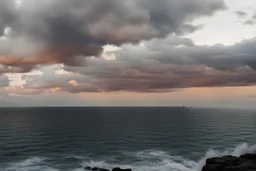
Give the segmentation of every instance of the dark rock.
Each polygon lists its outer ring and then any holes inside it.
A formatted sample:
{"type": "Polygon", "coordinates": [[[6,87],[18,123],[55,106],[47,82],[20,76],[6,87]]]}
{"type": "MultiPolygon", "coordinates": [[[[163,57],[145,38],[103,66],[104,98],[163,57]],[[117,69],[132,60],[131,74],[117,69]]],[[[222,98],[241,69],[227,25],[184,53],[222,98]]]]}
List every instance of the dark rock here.
{"type": "Polygon", "coordinates": [[[89,166],[88,166],[84,168],[85,170],[98,171],[110,171],[110,170],[102,168],[95,167],[93,168],[89,166]]]}
{"type": "Polygon", "coordinates": [[[217,158],[213,158],[207,159],[206,163],[209,164],[220,164],[226,161],[223,160],[223,159],[216,157],[217,158]]]}
{"type": "Polygon", "coordinates": [[[110,171],[107,169],[99,168],[99,171],[110,171]]]}
{"type": "Polygon", "coordinates": [[[244,154],[246,155],[242,155],[241,157],[246,159],[255,160],[256,162],[256,154],[244,154]]]}
{"type": "Polygon", "coordinates": [[[256,154],[246,154],[239,157],[231,156],[218,157],[212,158],[206,160],[206,164],[203,168],[202,171],[256,171],[256,154]]]}
{"type": "Polygon", "coordinates": [[[113,168],[112,171],[133,171],[130,169],[125,169],[117,168],[113,168]]]}
{"type": "MultiPolygon", "coordinates": [[[[98,171],[110,171],[110,170],[102,168],[94,167],[93,168],[89,166],[88,166],[84,168],[85,170],[98,171]]],[[[133,171],[130,169],[123,169],[119,168],[115,168],[111,170],[114,171],[133,171]]]]}
{"type": "Polygon", "coordinates": [[[208,164],[210,165],[205,165],[202,170],[203,171],[212,171],[221,170],[223,168],[222,165],[216,164],[208,164]]]}

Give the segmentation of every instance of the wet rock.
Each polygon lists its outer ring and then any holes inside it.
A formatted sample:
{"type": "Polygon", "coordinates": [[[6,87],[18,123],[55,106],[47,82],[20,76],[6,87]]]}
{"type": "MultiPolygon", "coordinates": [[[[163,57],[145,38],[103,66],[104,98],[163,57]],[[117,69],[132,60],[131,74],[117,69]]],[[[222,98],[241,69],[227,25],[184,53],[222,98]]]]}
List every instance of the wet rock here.
{"type": "Polygon", "coordinates": [[[112,171],[133,171],[130,169],[125,169],[117,168],[113,168],[112,171]]]}
{"type": "Polygon", "coordinates": [[[203,168],[202,171],[256,171],[256,154],[246,154],[239,157],[231,156],[218,157],[212,158],[206,160],[206,164],[203,168]]]}
{"type": "Polygon", "coordinates": [[[244,154],[246,155],[242,155],[241,158],[243,158],[251,160],[255,160],[256,162],[256,154],[244,154]]]}
{"type": "Polygon", "coordinates": [[[88,166],[84,168],[84,170],[97,171],[110,171],[110,170],[102,168],[94,167],[93,168],[89,166],[88,166]]]}
{"type": "MultiPolygon", "coordinates": [[[[89,166],[87,166],[83,169],[85,170],[98,171],[110,171],[110,170],[102,168],[94,167],[93,168],[89,166]]],[[[133,171],[130,169],[125,169],[117,168],[113,168],[112,171],[133,171]]]]}
{"type": "Polygon", "coordinates": [[[97,171],[108,171],[110,170],[106,169],[101,168],[97,171]]]}

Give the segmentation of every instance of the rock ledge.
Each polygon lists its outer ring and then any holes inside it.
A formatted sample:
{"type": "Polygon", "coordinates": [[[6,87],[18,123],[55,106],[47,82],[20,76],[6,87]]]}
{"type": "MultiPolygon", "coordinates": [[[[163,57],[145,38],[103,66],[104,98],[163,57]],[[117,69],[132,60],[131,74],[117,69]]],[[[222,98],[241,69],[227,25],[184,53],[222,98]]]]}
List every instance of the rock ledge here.
{"type": "MultiPolygon", "coordinates": [[[[89,166],[88,166],[84,168],[85,170],[98,171],[110,171],[110,170],[102,168],[93,167],[93,168],[89,166]]],[[[125,169],[117,168],[113,168],[112,171],[133,171],[130,169],[125,169]]]]}
{"type": "Polygon", "coordinates": [[[218,157],[207,159],[206,164],[203,168],[202,171],[256,171],[256,154],[246,154],[239,157],[231,156],[218,157]]]}

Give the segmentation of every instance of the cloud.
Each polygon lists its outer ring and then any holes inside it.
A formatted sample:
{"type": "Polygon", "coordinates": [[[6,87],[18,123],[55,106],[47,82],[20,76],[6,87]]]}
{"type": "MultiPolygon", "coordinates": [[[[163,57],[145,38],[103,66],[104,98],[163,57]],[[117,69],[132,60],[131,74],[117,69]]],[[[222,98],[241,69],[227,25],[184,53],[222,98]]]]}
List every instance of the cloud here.
{"type": "Polygon", "coordinates": [[[252,17],[253,20],[256,20],[256,15],[255,13],[252,17]]]}
{"type": "Polygon", "coordinates": [[[243,11],[237,11],[235,12],[237,16],[243,18],[247,16],[247,13],[243,11]]]}
{"type": "Polygon", "coordinates": [[[66,46],[52,47],[40,52],[36,54],[32,54],[32,56],[27,56],[23,58],[16,57],[10,56],[0,56],[0,63],[3,65],[7,66],[11,66],[11,68],[7,67],[8,69],[4,72],[26,72],[30,71],[33,67],[39,64],[55,64],[62,63],[68,65],[83,65],[83,63],[81,63],[81,56],[85,54],[89,56],[98,55],[103,51],[102,47],[95,45],[90,45],[83,47],[75,46],[69,45],[71,46],[66,46]]]}
{"type": "Polygon", "coordinates": [[[8,86],[9,85],[9,81],[8,77],[4,75],[0,75],[0,87],[8,86]]]}
{"type": "Polygon", "coordinates": [[[254,25],[255,23],[255,21],[250,19],[244,22],[246,23],[243,24],[248,25],[254,25]]]}
{"type": "MultiPolygon", "coordinates": [[[[23,74],[22,79],[22,87],[12,87],[6,90],[15,94],[25,94],[30,95],[48,92],[67,92],[72,93],[95,92],[117,92],[121,91],[144,92],[163,92],[176,91],[181,88],[198,87],[233,86],[245,86],[256,85],[256,59],[255,54],[256,38],[246,40],[230,46],[219,44],[208,46],[197,45],[190,38],[184,38],[185,33],[190,33],[200,28],[200,26],[192,24],[192,21],[202,16],[211,16],[214,12],[226,8],[223,0],[210,0],[206,1],[198,0],[185,0],[181,1],[169,0],[132,0],[128,1],[122,0],[118,1],[112,0],[75,0],[71,1],[67,0],[29,0],[23,1],[19,7],[11,0],[0,0],[1,9],[0,24],[1,31],[0,46],[0,74],[9,73],[25,73],[35,69],[40,70],[43,75],[33,75],[23,74]],[[119,47],[107,54],[112,60],[101,57],[105,46],[110,44],[119,47]]],[[[241,11],[237,11],[237,15],[246,15],[241,11]]]]}
{"type": "Polygon", "coordinates": [[[87,0],[23,0],[18,6],[14,0],[0,0],[0,63],[6,66],[5,72],[26,72],[41,64],[52,64],[63,63],[67,65],[74,66],[81,65],[82,58],[93,56],[99,56],[102,52],[102,46],[109,44],[120,45],[126,43],[137,43],[143,40],[147,40],[158,37],[165,37],[170,34],[177,34],[181,35],[192,32],[201,27],[190,23],[195,19],[202,16],[209,16],[219,10],[226,9],[223,0],[210,0],[206,1],[200,0],[185,0],[181,1],[171,0],[160,0],[156,2],[155,0],[132,0],[128,1],[124,0],[93,0],[95,1],[87,0]]]}
{"type": "Polygon", "coordinates": [[[248,86],[256,85],[256,52],[255,48],[256,44],[256,38],[246,40],[231,46],[218,45],[208,46],[200,46],[195,44],[192,40],[175,36],[169,36],[164,39],[156,38],[143,42],[139,45],[127,44],[123,45],[117,50],[112,52],[115,56],[116,60],[106,60],[103,58],[90,57],[83,60],[87,65],[86,67],[78,66],[57,65],[46,67],[40,67],[44,74],[40,76],[34,75],[25,77],[26,81],[23,89],[35,90],[43,92],[66,92],[73,93],[96,92],[118,92],[122,91],[137,92],[165,92],[176,91],[181,88],[200,87],[248,86]],[[61,73],[69,73],[67,74],[59,74],[61,73]]]}
{"type": "Polygon", "coordinates": [[[0,35],[2,35],[6,26],[8,26],[9,23],[13,23],[12,22],[16,14],[15,13],[15,4],[13,0],[0,0],[0,35]]]}
{"type": "Polygon", "coordinates": [[[250,20],[249,18],[244,24],[248,25],[252,25],[256,24],[256,14],[252,16],[250,20]]]}

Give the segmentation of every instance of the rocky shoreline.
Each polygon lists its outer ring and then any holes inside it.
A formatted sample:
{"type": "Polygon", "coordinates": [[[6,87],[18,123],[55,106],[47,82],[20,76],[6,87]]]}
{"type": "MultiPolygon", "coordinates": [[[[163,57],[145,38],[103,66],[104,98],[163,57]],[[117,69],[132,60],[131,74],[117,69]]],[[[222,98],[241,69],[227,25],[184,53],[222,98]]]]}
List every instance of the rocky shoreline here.
{"type": "MultiPolygon", "coordinates": [[[[218,157],[210,158],[206,160],[206,164],[202,169],[202,171],[256,171],[256,154],[246,154],[239,157],[231,156],[218,157]]],[[[83,169],[90,171],[111,171],[107,169],[88,166],[83,169]]],[[[117,168],[113,168],[112,171],[132,171],[131,169],[125,169],[117,168]]]]}
{"type": "Polygon", "coordinates": [[[246,154],[239,157],[231,156],[218,157],[212,158],[206,160],[206,164],[203,168],[202,171],[256,171],[256,154],[246,154]]]}

